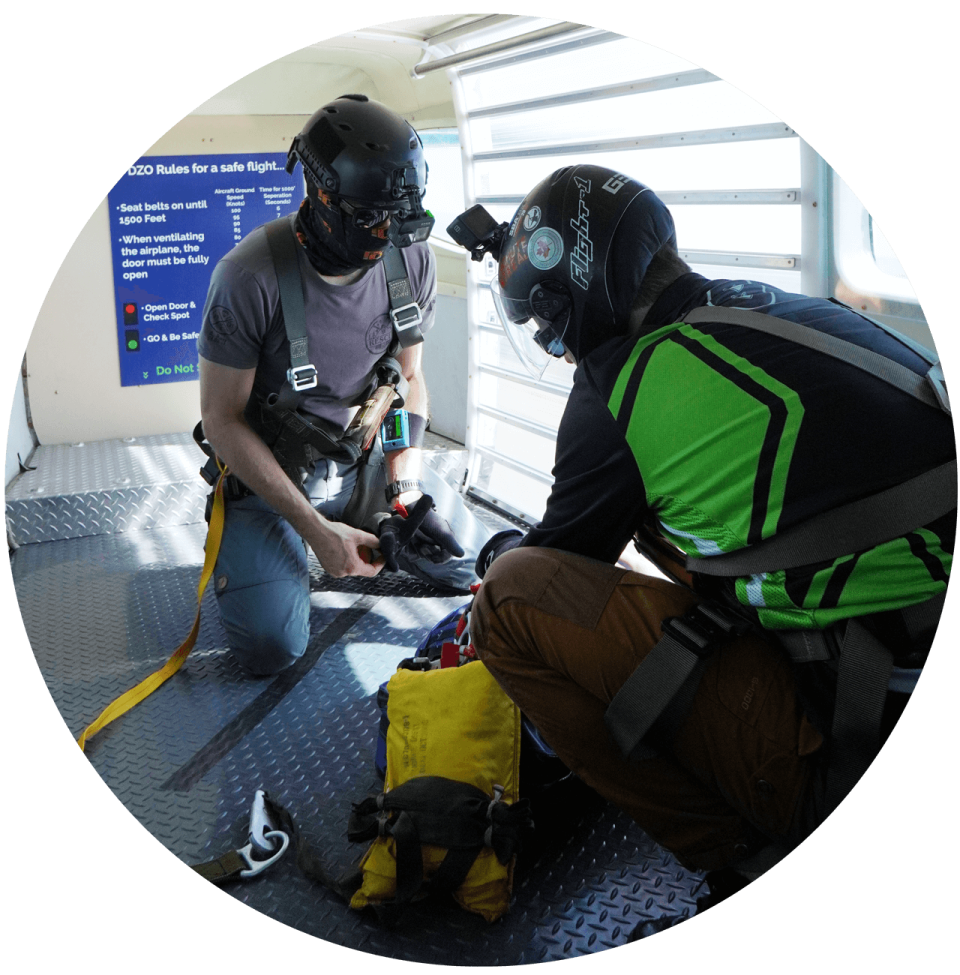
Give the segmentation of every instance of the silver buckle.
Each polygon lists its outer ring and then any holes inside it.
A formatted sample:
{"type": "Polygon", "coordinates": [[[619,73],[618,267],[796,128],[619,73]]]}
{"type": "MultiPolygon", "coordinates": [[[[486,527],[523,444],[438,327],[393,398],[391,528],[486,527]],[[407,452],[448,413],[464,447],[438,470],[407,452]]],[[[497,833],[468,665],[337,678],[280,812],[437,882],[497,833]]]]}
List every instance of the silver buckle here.
{"type": "Polygon", "coordinates": [[[311,363],[304,366],[292,367],[287,370],[286,377],[294,390],[298,392],[316,387],[318,385],[317,370],[311,363]]]}
{"type": "Polygon", "coordinates": [[[422,311],[420,307],[416,302],[413,302],[396,309],[391,308],[389,313],[394,325],[398,332],[402,331],[421,324],[423,320],[422,311]],[[403,313],[412,312],[412,317],[408,317],[403,313]],[[403,314],[404,320],[400,322],[403,314]]]}

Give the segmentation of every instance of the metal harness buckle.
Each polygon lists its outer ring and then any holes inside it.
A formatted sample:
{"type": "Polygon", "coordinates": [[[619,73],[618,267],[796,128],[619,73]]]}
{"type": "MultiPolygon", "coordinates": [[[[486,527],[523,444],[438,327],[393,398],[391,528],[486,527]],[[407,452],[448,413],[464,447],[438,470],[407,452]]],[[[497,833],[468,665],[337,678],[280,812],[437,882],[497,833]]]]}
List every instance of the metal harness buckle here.
{"type": "Polygon", "coordinates": [[[422,311],[419,305],[415,301],[395,309],[391,308],[389,314],[392,321],[398,332],[420,325],[423,320],[422,311]]]}
{"type": "Polygon", "coordinates": [[[730,619],[727,615],[704,603],[696,606],[682,617],[673,617],[663,620],[661,627],[662,631],[699,658],[704,658],[710,655],[717,644],[732,634],[746,627],[739,621],[730,619]]]}
{"type": "Polygon", "coordinates": [[[318,377],[316,368],[311,364],[293,367],[287,370],[286,377],[293,389],[298,392],[313,388],[318,385],[318,377]]]}

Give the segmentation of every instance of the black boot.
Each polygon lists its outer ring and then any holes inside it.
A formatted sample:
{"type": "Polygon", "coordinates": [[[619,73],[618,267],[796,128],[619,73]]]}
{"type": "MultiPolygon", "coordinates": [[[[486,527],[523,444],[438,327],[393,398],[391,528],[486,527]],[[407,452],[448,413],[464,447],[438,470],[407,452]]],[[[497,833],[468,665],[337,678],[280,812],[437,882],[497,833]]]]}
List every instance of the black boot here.
{"type": "Polygon", "coordinates": [[[708,872],[705,877],[706,892],[702,893],[697,899],[697,915],[726,899],[741,890],[749,884],[750,880],[730,866],[721,869],[708,872]]]}

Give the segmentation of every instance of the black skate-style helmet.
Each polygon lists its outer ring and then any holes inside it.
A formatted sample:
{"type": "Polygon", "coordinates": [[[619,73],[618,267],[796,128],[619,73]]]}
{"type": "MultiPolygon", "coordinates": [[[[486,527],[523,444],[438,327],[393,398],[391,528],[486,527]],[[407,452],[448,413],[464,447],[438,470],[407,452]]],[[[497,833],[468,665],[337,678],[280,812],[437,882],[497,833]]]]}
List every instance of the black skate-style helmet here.
{"type": "Polygon", "coordinates": [[[353,226],[368,230],[391,217],[390,238],[398,247],[428,238],[434,219],[421,205],[427,182],[427,168],[420,136],[402,117],[364,95],[349,94],[341,96],[318,110],[294,139],[289,151],[286,169],[292,173],[297,161],[302,164],[305,178],[328,200],[335,200],[353,226]]]}
{"type": "Polygon", "coordinates": [[[528,371],[536,377],[541,376],[551,356],[561,357],[568,350],[578,362],[603,342],[626,331],[630,309],[653,255],[665,245],[676,246],[674,223],[667,207],[649,188],[618,172],[590,164],[559,169],[541,182],[524,198],[499,245],[498,277],[493,284],[494,300],[508,337],[528,371]]]}

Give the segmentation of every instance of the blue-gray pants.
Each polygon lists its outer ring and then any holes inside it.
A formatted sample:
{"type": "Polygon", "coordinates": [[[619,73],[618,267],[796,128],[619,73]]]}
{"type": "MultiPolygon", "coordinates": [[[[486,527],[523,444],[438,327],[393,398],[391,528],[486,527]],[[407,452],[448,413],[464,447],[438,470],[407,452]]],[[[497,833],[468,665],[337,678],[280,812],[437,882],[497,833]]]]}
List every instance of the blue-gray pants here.
{"type": "MultiPolygon", "coordinates": [[[[224,532],[214,574],[215,593],[229,645],[246,668],[256,675],[274,674],[293,664],[304,652],[309,636],[310,597],[306,545],[291,525],[260,498],[250,496],[227,504],[224,532]]],[[[473,569],[480,549],[491,533],[466,507],[461,496],[425,464],[421,478],[440,515],[446,519],[464,550],[464,556],[439,565],[420,559],[410,559],[406,569],[424,580],[464,592],[477,580],[473,569]]],[[[341,467],[332,461],[322,461],[304,486],[316,509],[330,520],[340,520],[356,484],[357,466],[341,467]]],[[[386,483],[381,470],[374,496],[382,500],[386,483]]]]}

